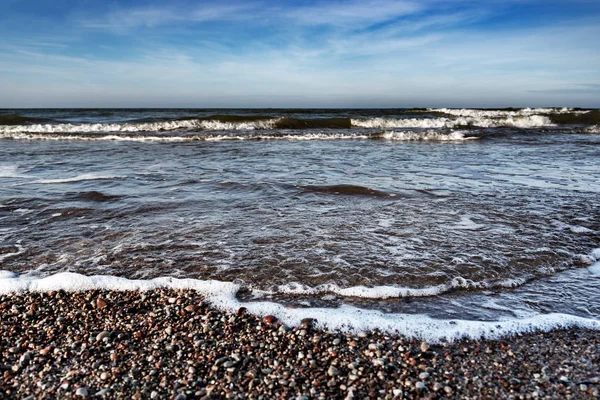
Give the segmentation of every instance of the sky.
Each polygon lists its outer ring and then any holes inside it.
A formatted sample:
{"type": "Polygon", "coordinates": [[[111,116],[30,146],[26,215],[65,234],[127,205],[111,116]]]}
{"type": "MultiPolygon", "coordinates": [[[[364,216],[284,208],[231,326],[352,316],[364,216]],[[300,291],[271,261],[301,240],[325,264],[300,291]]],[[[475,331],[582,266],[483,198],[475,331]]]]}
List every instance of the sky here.
{"type": "Polygon", "coordinates": [[[600,0],[431,0],[243,1],[39,0],[0,0],[0,108],[40,107],[444,107],[530,107],[545,106],[600,107],[600,0]]]}

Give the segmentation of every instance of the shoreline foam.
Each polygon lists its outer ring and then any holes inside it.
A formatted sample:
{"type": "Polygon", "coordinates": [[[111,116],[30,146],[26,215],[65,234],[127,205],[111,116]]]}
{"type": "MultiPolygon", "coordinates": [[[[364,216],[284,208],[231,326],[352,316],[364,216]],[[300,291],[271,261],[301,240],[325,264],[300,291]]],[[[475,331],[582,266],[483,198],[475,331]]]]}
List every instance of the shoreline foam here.
{"type": "Polygon", "coordinates": [[[244,306],[250,313],[258,316],[275,315],[284,323],[291,326],[297,326],[306,318],[314,319],[317,327],[331,331],[356,332],[375,329],[392,334],[398,334],[431,342],[452,341],[460,339],[497,339],[516,334],[537,331],[548,331],[573,327],[577,327],[594,330],[600,330],[600,321],[568,314],[554,313],[532,315],[522,318],[506,318],[495,321],[479,321],[455,319],[435,319],[425,315],[413,314],[390,314],[374,310],[367,310],[344,304],[338,308],[291,308],[277,303],[265,301],[254,301],[242,302],[235,297],[241,286],[234,283],[210,280],[182,279],[166,277],[144,280],[132,280],[120,277],[96,275],[88,276],[67,272],[60,273],[43,278],[25,275],[21,276],[7,271],[0,271],[0,294],[27,292],[47,292],[61,290],[73,292],[96,290],[131,291],[146,291],[160,289],[193,290],[206,299],[211,305],[219,310],[232,312],[244,306]]]}

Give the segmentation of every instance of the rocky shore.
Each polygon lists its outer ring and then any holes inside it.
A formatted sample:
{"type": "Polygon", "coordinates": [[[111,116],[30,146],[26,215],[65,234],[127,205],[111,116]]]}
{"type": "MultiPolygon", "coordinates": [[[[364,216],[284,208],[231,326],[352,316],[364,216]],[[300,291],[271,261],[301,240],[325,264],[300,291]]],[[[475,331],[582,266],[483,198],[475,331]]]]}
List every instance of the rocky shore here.
{"type": "Polygon", "coordinates": [[[451,343],[433,344],[377,332],[350,334],[327,332],[314,328],[311,320],[304,320],[300,327],[288,327],[277,322],[276,316],[256,317],[241,309],[233,314],[212,309],[195,291],[156,290],[145,292],[102,291],[30,293],[0,295],[0,399],[61,399],[65,398],[150,399],[196,399],[209,398],[290,399],[511,398],[594,399],[600,396],[600,335],[595,331],[571,329],[514,336],[495,341],[464,340],[451,343]]]}

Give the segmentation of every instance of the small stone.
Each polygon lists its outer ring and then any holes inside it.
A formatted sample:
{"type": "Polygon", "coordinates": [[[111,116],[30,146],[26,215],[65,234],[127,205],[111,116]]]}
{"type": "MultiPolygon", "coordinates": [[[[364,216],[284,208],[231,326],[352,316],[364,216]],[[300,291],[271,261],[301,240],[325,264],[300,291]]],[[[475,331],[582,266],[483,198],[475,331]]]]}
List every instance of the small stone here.
{"type": "Polygon", "coordinates": [[[186,400],[186,395],[182,393],[180,393],[173,399],[176,400],[186,400]]]}
{"type": "Polygon", "coordinates": [[[588,388],[589,387],[585,384],[580,384],[579,389],[580,387],[580,391],[585,392],[587,392],[588,388]]]}
{"type": "Polygon", "coordinates": [[[170,326],[165,329],[165,333],[170,336],[171,335],[173,334],[173,328],[170,326]]]}
{"type": "Polygon", "coordinates": [[[300,324],[300,328],[305,329],[310,329],[312,326],[314,322],[314,319],[312,318],[306,318],[302,319],[300,324]]]}
{"type": "Polygon", "coordinates": [[[189,305],[185,307],[185,310],[189,312],[194,312],[195,310],[195,306],[193,305],[189,305]]]}
{"type": "Polygon", "coordinates": [[[307,334],[307,330],[303,329],[302,329],[298,332],[298,336],[306,336],[307,334]]]}
{"type": "Polygon", "coordinates": [[[562,383],[567,384],[569,381],[568,377],[563,375],[559,377],[559,381],[562,383]]]}
{"type": "Polygon", "coordinates": [[[422,382],[420,381],[415,384],[415,387],[417,391],[421,391],[425,390],[425,384],[422,382]]]}
{"type": "Polygon", "coordinates": [[[373,360],[373,365],[376,366],[383,366],[385,363],[385,359],[381,358],[378,358],[373,360]]]}
{"type": "Polygon", "coordinates": [[[449,395],[453,393],[453,391],[451,387],[449,386],[445,386],[444,388],[444,392],[448,394],[449,395]]]}
{"type": "Polygon", "coordinates": [[[31,360],[31,356],[29,352],[25,352],[21,357],[20,356],[19,363],[21,366],[26,364],[31,360]]]}
{"type": "Polygon", "coordinates": [[[421,351],[423,352],[427,352],[429,348],[429,346],[426,342],[422,342],[420,346],[421,351]]]}
{"type": "Polygon", "coordinates": [[[437,382],[433,385],[433,390],[437,392],[438,391],[440,391],[443,387],[441,383],[437,382]]]}
{"type": "Polygon", "coordinates": [[[341,339],[339,338],[335,338],[332,343],[334,344],[332,345],[339,345],[341,343],[341,339]]]}
{"type": "Polygon", "coordinates": [[[419,379],[424,380],[428,379],[430,375],[430,374],[426,372],[423,372],[419,374],[419,379]]]}
{"type": "Polygon", "coordinates": [[[356,335],[360,338],[365,338],[369,335],[365,332],[363,331],[360,332],[356,335]]]}
{"type": "Polygon", "coordinates": [[[84,397],[88,397],[88,392],[87,388],[83,387],[79,388],[78,388],[75,393],[76,396],[84,397]]]}
{"type": "Polygon", "coordinates": [[[175,304],[177,300],[178,299],[174,297],[170,297],[168,300],[168,303],[173,304],[175,304]]]}
{"type": "Polygon", "coordinates": [[[272,315],[268,315],[264,317],[262,321],[266,324],[270,325],[276,322],[277,320],[278,319],[274,316],[272,315]]]}
{"type": "Polygon", "coordinates": [[[330,366],[327,373],[328,373],[329,376],[335,376],[339,375],[339,371],[336,367],[332,366],[330,366]]]}
{"type": "Polygon", "coordinates": [[[245,307],[241,307],[237,310],[236,315],[239,317],[244,316],[246,314],[247,310],[247,308],[245,307]]]}
{"type": "Polygon", "coordinates": [[[105,338],[109,338],[111,334],[112,333],[108,331],[104,331],[100,333],[96,336],[96,341],[100,341],[104,339],[105,338]]]}
{"type": "Polygon", "coordinates": [[[152,391],[150,395],[150,398],[153,399],[157,398],[158,396],[158,392],[154,391],[152,391]]]}
{"type": "Polygon", "coordinates": [[[399,396],[403,394],[401,393],[403,393],[401,389],[393,389],[392,392],[394,396],[399,396]]]}
{"type": "Polygon", "coordinates": [[[102,397],[108,394],[110,390],[109,388],[105,388],[95,393],[94,396],[98,397],[102,397]]]}
{"type": "Polygon", "coordinates": [[[98,309],[102,309],[106,307],[107,307],[107,303],[102,298],[98,298],[96,301],[96,308],[98,309]]]}
{"type": "Polygon", "coordinates": [[[102,372],[100,376],[101,381],[102,380],[104,380],[108,379],[108,374],[106,372],[102,372]]]}

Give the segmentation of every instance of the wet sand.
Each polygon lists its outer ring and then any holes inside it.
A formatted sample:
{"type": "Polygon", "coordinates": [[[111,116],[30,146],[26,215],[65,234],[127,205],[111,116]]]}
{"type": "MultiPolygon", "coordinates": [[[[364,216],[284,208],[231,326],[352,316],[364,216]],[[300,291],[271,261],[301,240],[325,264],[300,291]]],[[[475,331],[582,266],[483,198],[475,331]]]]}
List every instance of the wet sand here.
{"type": "Polygon", "coordinates": [[[308,319],[298,328],[280,325],[275,317],[260,318],[246,313],[241,308],[236,314],[214,310],[194,291],[156,290],[145,292],[124,292],[106,291],[27,293],[0,295],[0,398],[10,399],[67,398],[187,399],[208,398],[288,399],[497,398],[595,399],[600,395],[600,336],[597,331],[569,329],[523,334],[496,340],[463,340],[450,343],[432,344],[378,332],[351,334],[327,332],[314,328],[308,319]]]}

